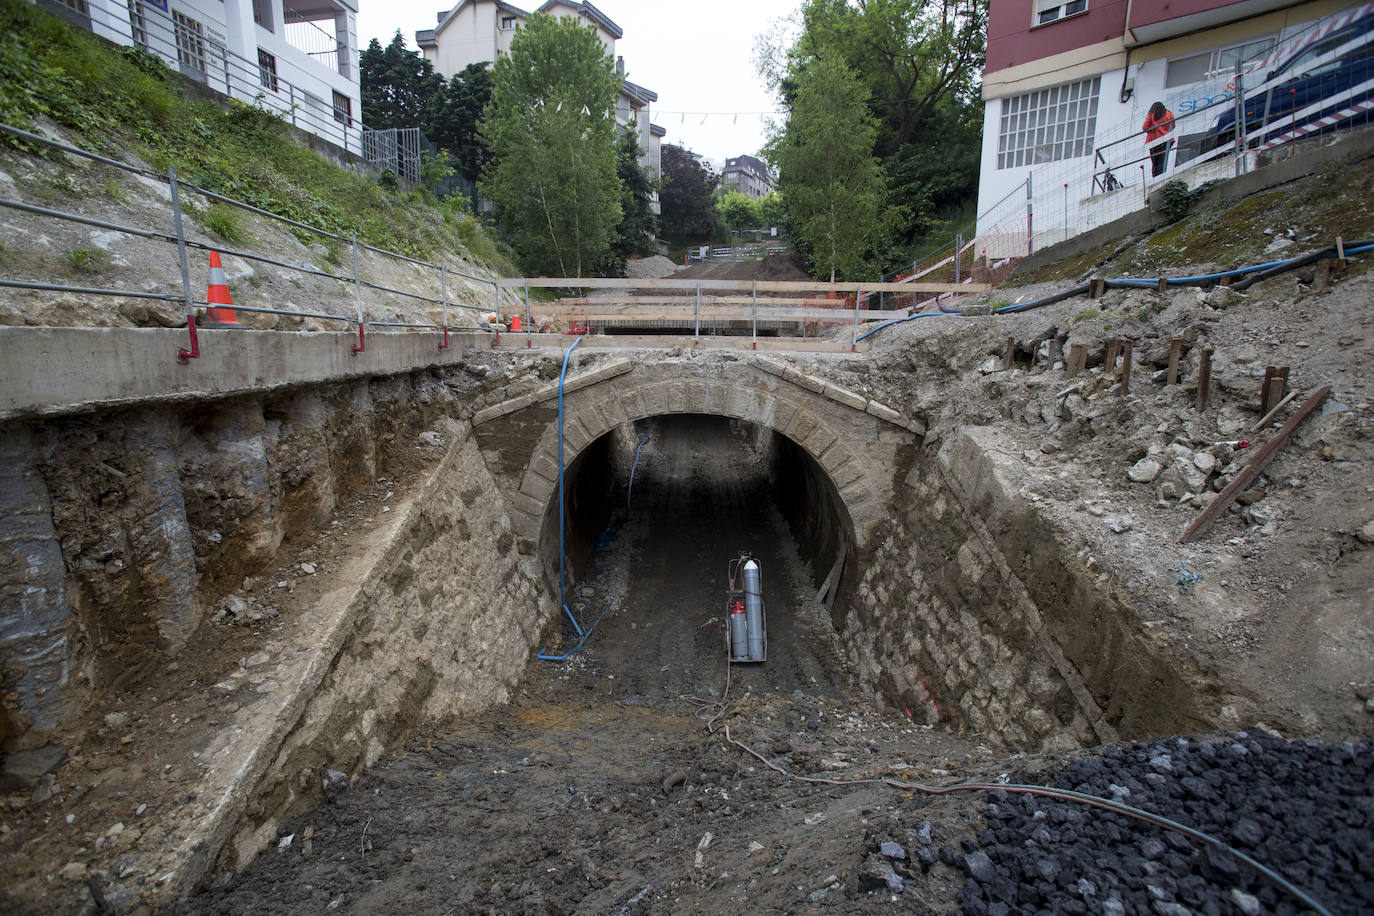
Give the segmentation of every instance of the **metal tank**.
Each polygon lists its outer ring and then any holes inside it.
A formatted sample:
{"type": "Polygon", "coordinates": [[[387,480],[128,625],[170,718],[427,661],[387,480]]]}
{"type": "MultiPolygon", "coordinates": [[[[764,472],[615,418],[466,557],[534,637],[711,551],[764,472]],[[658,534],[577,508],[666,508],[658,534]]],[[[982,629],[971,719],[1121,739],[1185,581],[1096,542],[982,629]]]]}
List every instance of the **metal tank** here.
{"type": "Polygon", "coordinates": [[[760,567],[754,559],[750,558],[743,564],[741,577],[743,587],[747,633],[748,659],[761,662],[766,656],[766,641],[760,567]]]}

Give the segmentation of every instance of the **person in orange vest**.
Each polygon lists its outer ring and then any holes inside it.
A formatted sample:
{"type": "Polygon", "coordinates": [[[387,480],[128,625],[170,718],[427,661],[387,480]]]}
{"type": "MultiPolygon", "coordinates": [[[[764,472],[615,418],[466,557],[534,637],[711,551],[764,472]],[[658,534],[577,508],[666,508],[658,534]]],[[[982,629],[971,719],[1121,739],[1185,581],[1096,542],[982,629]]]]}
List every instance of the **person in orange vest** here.
{"type": "Polygon", "coordinates": [[[1168,151],[1172,141],[1167,135],[1174,130],[1174,116],[1161,102],[1157,101],[1151,105],[1142,128],[1145,133],[1145,140],[1152,163],[1152,176],[1157,177],[1165,171],[1168,151]]]}

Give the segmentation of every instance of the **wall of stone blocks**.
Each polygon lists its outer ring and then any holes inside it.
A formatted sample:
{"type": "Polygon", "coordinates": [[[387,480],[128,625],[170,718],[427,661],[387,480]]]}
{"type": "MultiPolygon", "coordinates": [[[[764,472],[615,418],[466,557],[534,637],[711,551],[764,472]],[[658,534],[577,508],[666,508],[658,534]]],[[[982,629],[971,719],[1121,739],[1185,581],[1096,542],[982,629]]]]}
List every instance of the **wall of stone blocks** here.
{"type": "Polygon", "coordinates": [[[353,776],[394,747],[417,723],[439,721],[479,711],[508,700],[533,652],[556,615],[556,601],[528,562],[522,562],[502,499],[493,499],[494,481],[465,424],[451,435],[451,450],[416,503],[417,511],[355,599],[351,631],[332,661],[330,670],[277,752],[221,860],[221,867],[233,869],[276,839],[276,825],[320,803],[324,770],[331,769],[353,776]]]}

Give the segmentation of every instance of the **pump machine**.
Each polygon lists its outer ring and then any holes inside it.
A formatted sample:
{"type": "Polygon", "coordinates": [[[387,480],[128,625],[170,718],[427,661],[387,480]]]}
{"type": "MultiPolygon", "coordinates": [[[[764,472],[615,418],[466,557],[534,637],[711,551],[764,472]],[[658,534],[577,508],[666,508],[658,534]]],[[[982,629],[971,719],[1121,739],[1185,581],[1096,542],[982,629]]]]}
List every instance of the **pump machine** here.
{"type": "Polygon", "coordinates": [[[726,598],[726,645],[728,658],[734,662],[762,662],[766,660],[767,641],[766,632],[766,617],[762,595],[760,563],[749,552],[743,552],[728,563],[729,585],[726,598]]]}

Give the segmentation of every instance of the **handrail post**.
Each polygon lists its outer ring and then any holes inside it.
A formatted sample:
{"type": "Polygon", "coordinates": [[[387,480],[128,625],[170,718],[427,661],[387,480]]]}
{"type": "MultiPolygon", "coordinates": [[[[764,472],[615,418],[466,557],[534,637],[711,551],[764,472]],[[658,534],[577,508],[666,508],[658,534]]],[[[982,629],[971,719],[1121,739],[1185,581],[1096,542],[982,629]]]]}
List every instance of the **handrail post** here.
{"type": "Polygon", "coordinates": [[[857,351],[857,343],[860,305],[862,297],[861,290],[861,285],[857,285],[855,292],[855,304],[853,333],[851,337],[851,352],[857,351]]]}
{"type": "Polygon", "coordinates": [[[439,349],[447,349],[449,345],[448,340],[448,312],[447,295],[446,264],[440,264],[441,280],[441,298],[443,314],[442,322],[444,339],[439,349]]]}
{"type": "Polygon", "coordinates": [[[757,350],[757,310],[758,306],[757,285],[757,279],[753,280],[752,301],[752,306],[751,310],[752,316],[752,349],[757,350]]]}
{"type": "Polygon", "coordinates": [[[699,342],[700,335],[702,283],[698,282],[696,286],[695,317],[695,321],[694,338],[699,342]]]}
{"type": "Polygon", "coordinates": [[[170,195],[172,205],[179,266],[182,284],[183,300],[189,336],[190,348],[178,348],[178,361],[186,364],[187,360],[200,357],[195,317],[189,278],[189,270],[183,220],[179,197],[179,189],[175,168],[169,165],[168,172],[170,195]]]}
{"type": "Polygon", "coordinates": [[[357,308],[359,335],[359,342],[351,347],[354,355],[365,350],[365,329],[364,310],[361,287],[359,252],[356,231],[351,236],[356,304],[357,308]]]}
{"type": "Polygon", "coordinates": [[[532,348],[532,319],[530,301],[530,289],[528,280],[526,280],[524,291],[525,321],[525,327],[527,338],[527,349],[532,348]]]}

